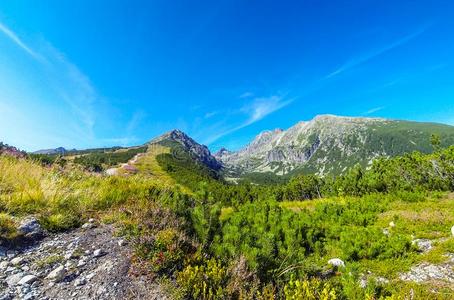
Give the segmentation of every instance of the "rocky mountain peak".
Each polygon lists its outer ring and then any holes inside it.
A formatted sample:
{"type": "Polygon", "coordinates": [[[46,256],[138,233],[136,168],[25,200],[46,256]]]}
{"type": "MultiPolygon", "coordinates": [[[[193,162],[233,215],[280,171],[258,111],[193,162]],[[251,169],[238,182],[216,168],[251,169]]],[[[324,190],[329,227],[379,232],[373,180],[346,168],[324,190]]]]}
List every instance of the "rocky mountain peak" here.
{"type": "Polygon", "coordinates": [[[219,158],[220,158],[227,155],[231,154],[232,152],[225,148],[222,148],[218,150],[214,155],[214,157],[219,158]]]}
{"type": "Polygon", "coordinates": [[[198,143],[188,135],[182,131],[178,129],[174,129],[164,134],[157,138],[153,139],[150,143],[159,143],[164,144],[170,142],[175,142],[181,145],[185,151],[186,151],[196,160],[204,164],[210,168],[214,170],[219,170],[222,168],[222,164],[214,157],[206,146],[198,143]]]}
{"type": "Polygon", "coordinates": [[[303,169],[323,175],[329,173],[339,174],[356,163],[366,166],[376,157],[397,155],[416,150],[425,152],[430,151],[429,137],[433,130],[442,131],[448,130],[450,134],[454,134],[454,127],[449,130],[441,125],[434,125],[428,126],[423,123],[391,120],[380,118],[348,117],[326,114],[315,116],[312,120],[299,122],[286,130],[279,129],[264,131],[255,137],[246,147],[235,152],[226,153],[218,157],[227,169],[240,170],[239,173],[262,172],[272,172],[280,175],[287,174],[296,169],[303,169]],[[400,141],[398,149],[388,142],[390,140],[400,141]]]}

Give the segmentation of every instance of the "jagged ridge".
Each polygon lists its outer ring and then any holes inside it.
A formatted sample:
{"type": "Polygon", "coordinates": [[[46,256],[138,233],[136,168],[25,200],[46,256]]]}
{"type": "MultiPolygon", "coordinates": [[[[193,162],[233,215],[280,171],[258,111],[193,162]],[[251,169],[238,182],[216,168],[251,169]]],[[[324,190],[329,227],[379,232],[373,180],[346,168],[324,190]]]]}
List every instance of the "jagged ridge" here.
{"type": "Polygon", "coordinates": [[[430,143],[430,134],[435,133],[440,135],[445,146],[449,145],[454,143],[454,127],[440,124],[390,120],[379,118],[345,117],[330,115],[320,115],[309,121],[300,122],[286,130],[279,129],[262,132],[246,147],[236,152],[223,151],[216,154],[216,158],[221,161],[232,174],[239,176],[246,173],[259,172],[270,172],[280,175],[288,174],[298,169],[320,174],[339,174],[349,167],[357,163],[365,166],[371,163],[374,158],[381,156],[393,156],[416,150],[427,153],[432,150],[430,143]]]}

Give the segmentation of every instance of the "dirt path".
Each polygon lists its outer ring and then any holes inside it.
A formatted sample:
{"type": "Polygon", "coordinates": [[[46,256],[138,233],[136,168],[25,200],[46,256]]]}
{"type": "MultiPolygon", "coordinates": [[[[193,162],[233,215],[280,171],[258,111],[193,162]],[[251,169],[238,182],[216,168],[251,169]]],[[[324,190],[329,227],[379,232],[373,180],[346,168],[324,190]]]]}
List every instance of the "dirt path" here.
{"type": "Polygon", "coordinates": [[[84,229],[78,229],[70,232],[48,236],[35,244],[26,248],[17,250],[3,248],[0,252],[0,299],[125,299],[166,299],[158,285],[154,284],[145,278],[131,275],[131,247],[123,239],[113,236],[113,227],[109,225],[101,225],[97,226],[93,223],[87,223],[84,229]]]}

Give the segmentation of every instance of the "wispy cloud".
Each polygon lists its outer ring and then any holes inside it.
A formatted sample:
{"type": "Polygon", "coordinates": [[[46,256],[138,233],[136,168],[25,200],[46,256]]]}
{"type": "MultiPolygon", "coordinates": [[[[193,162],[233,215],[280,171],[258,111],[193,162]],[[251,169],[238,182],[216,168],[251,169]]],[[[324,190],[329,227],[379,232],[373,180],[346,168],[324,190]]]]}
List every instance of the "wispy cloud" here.
{"type": "Polygon", "coordinates": [[[219,111],[213,111],[205,113],[204,118],[206,119],[211,118],[219,114],[219,111]]]}
{"type": "Polygon", "coordinates": [[[382,110],[386,108],[385,106],[382,106],[378,107],[372,108],[364,112],[363,115],[369,115],[382,110]]]}
{"type": "Polygon", "coordinates": [[[251,92],[246,92],[242,94],[238,97],[241,98],[250,98],[254,96],[255,95],[251,92]]]}
{"type": "Polygon", "coordinates": [[[2,23],[0,21],[0,31],[3,33],[14,42],[14,43],[36,59],[41,59],[41,56],[25,44],[14,32],[2,23]]]}
{"type": "Polygon", "coordinates": [[[75,118],[67,121],[71,125],[75,135],[85,141],[95,141],[94,127],[96,122],[94,104],[100,98],[89,78],[59,50],[50,43],[43,39],[35,48],[28,45],[12,30],[2,23],[0,23],[0,31],[24,51],[35,58],[40,68],[40,75],[43,75],[51,90],[57,98],[65,102],[71,110],[75,118]]]}
{"type": "Polygon", "coordinates": [[[139,126],[141,121],[146,117],[146,113],[142,111],[136,111],[132,116],[128,123],[126,127],[127,133],[131,133],[139,126]]]}
{"type": "Polygon", "coordinates": [[[325,79],[328,79],[339,75],[357,66],[367,62],[385,53],[405,44],[409,42],[419,36],[427,30],[429,26],[424,26],[416,31],[401,38],[379,48],[357,57],[350,60],[345,63],[339,68],[326,76],[325,79]]]}
{"type": "Polygon", "coordinates": [[[293,99],[288,100],[284,100],[282,96],[273,96],[265,98],[257,98],[250,104],[245,106],[240,110],[249,115],[249,119],[245,122],[245,126],[252,124],[262,119],[268,115],[286,106],[291,103],[293,99]]]}
{"type": "Polygon", "coordinates": [[[261,120],[267,116],[283,108],[293,102],[294,99],[285,99],[281,96],[273,96],[267,97],[255,98],[252,102],[245,105],[239,109],[239,112],[246,116],[246,120],[242,123],[236,126],[228,128],[207,137],[204,141],[204,143],[209,145],[217,140],[222,137],[235,132],[241,129],[251,125],[261,120]]]}

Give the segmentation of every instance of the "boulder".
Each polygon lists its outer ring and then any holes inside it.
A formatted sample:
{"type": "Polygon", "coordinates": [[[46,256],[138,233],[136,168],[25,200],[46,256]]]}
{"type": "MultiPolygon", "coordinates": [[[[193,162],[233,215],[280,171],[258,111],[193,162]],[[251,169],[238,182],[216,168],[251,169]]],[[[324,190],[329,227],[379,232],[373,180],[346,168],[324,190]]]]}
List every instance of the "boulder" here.
{"type": "Polygon", "coordinates": [[[95,251],[94,249],[93,256],[95,257],[99,257],[105,255],[105,254],[102,249],[96,249],[95,251]]]}
{"type": "Polygon", "coordinates": [[[23,219],[20,224],[18,228],[19,233],[25,236],[25,237],[34,238],[41,236],[44,233],[41,226],[36,218],[32,217],[28,217],[24,219],[23,219]]]}
{"type": "Polygon", "coordinates": [[[74,282],[74,286],[81,286],[86,284],[86,279],[84,278],[77,278],[74,282]]]}
{"type": "Polygon", "coordinates": [[[85,223],[80,227],[83,229],[91,229],[97,226],[93,223],[89,222],[85,223]]]}
{"type": "Polygon", "coordinates": [[[415,239],[417,240],[413,240],[412,243],[417,246],[420,251],[424,253],[430,251],[432,248],[432,241],[428,239],[415,239]]]}
{"type": "Polygon", "coordinates": [[[24,260],[24,258],[22,257],[17,257],[13,258],[10,262],[12,265],[16,266],[22,264],[22,263],[24,260]]]}
{"type": "Polygon", "coordinates": [[[345,267],[345,262],[338,258],[333,258],[328,261],[328,265],[329,264],[335,267],[345,267]]]}
{"type": "Polygon", "coordinates": [[[20,280],[22,279],[23,275],[23,273],[17,273],[10,276],[6,279],[6,282],[9,287],[13,287],[17,285],[20,280]]]}
{"type": "Polygon", "coordinates": [[[10,262],[8,261],[3,261],[1,262],[0,263],[0,270],[4,270],[7,269],[8,265],[9,267],[10,262]]]}
{"type": "Polygon", "coordinates": [[[37,277],[34,275],[28,274],[30,275],[27,275],[21,278],[21,279],[18,283],[18,285],[30,284],[37,280],[37,277]]]}
{"type": "Polygon", "coordinates": [[[66,273],[63,265],[60,265],[48,274],[46,278],[47,279],[57,282],[61,280],[65,277],[65,273],[66,273]]]}

